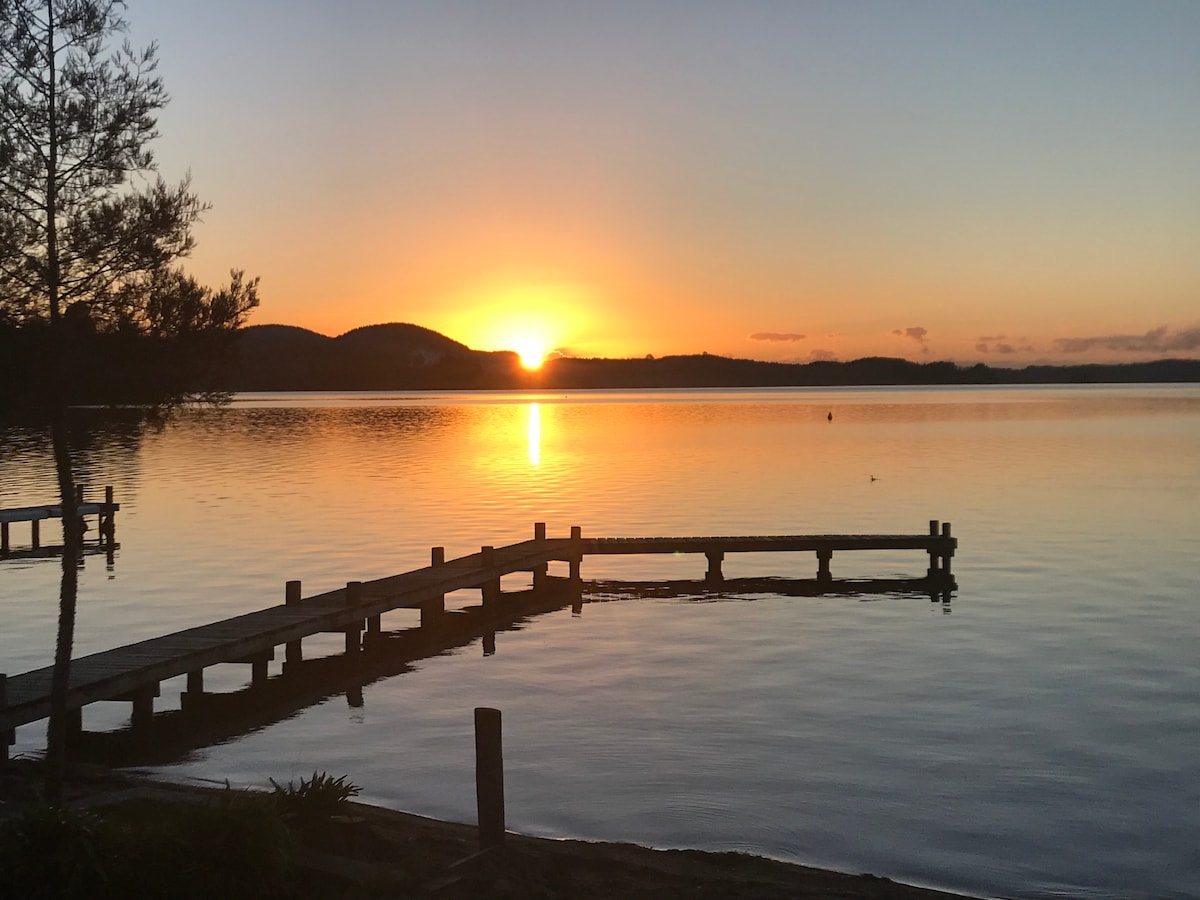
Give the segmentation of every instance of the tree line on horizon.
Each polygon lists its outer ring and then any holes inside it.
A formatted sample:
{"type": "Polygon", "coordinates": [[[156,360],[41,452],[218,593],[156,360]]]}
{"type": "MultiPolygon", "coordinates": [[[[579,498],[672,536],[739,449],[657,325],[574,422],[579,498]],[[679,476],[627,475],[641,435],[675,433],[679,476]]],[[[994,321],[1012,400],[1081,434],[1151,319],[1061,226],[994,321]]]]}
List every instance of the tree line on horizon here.
{"type": "Polygon", "coordinates": [[[992,367],[982,363],[964,366],[949,361],[916,362],[901,358],[871,357],[843,362],[782,363],[724,357],[708,353],[622,359],[558,357],[547,360],[538,371],[525,370],[516,353],[507,351],[475,351],[434,331],[414,325],[394,324],[362,327],[335,338],[291,326],[251,326],[241,331],[237,352],[227,360],[228,368],[217,378],[229,391],[441,390],[580,389],[993,384],[1183,382],[1200,382],[1200,360],[1179,359],[1127,364],[1035,365],[1019,368],[992,367]]]}

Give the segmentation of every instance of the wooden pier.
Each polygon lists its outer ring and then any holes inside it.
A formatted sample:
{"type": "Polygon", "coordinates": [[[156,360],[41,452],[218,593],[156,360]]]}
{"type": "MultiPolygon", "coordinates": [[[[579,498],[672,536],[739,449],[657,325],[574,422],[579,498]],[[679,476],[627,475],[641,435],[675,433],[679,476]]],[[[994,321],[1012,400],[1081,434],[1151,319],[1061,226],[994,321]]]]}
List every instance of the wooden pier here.
{"type": "MultiPolygon", "coordinates": [[[[54,545],[43,546],[41,536],[41,523],[47,520],[62,519],[63,513],[61,505],[45,505],[28,507],[0,509],[0,559],[48,555],[61,551],[61,546],[54,545]],[[30,526],[30,548],[14,550],[11,543],[10,525],[19,522],[28,522],[30,526]]],[[[76,490],[76,512],[84,523],[89,516],[95,516],[97,537],[92,547],[104,551],[111,552],[117,548],[115,540],[115,514],[121,507],[114,500],[113,489],[110,485],[105,488],[105,498],[103,502],[85,502],[83,485],[79,485],[76,490]]]]}
{"type": "MultiPolygon", "coordinates": [[[[443,547],[432,547],[430,566],[368,582],[352,581],[341,589],[303,598],[299,580],[286,582],[284,604],[72,660],[67,702],[73,733],[81,729],[83,707],[95,701],[129,701],[132,705],[131,726],[136,729],[150,721],[161,681],[187,675],[183,704],[204,698],[204,670],[213,665],[235,662],[251,665],[251,687],[264,685],[277,648],[284,647],[284,668],[302,662],[302,639],[321,633],[337,632],[345,635],[345,654],[352,659],[382,637],[381,614],[402,608],[420,610],[420,631],[436,634],[454,614],[445,610],[445,595],[464,589],[480,589],[483,612],[504,613],[508,595],[501,591],[501,577],[518,572],[531,572],[534,592],[548,583],[550,562],[567,563],[570,582],[580,583],[583,558],[596,555],[701,553],[706,559],[705,584],[718,587],[724,580],[722,564],[726,554],[746,552],[815,552],[817,559],[816,584],[836,591],[830,563],[835,552],[871,550],[920,550],[929,557],[923,584],[932,591],[947,592],[955,588],[950,566],[957,546],[948,523],[930,522],[927,534],[607,538],[584,538],[579,527],[573,527],[569,538],[547,538],[544,522],[535,524],[533,539],[502,547],[483,546],[479,552],[446,561],[443,547]]],[[[0,759],[6,758],[16,727],[49,717],[52,666],[9,677],[0,674],[0,759]]]]}

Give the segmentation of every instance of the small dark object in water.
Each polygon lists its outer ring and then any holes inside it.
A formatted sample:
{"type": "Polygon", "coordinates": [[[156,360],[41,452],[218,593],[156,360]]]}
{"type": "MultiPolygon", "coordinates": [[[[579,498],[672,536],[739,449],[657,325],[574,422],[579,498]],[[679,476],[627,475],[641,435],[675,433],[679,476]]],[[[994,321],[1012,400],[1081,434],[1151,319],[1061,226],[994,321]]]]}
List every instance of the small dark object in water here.
{"type": "Polygon", "coordinates": [[[831,411],[827,414],[827,420],[831,422],[832,422],[833,418],[833,415],[831,411]]]}

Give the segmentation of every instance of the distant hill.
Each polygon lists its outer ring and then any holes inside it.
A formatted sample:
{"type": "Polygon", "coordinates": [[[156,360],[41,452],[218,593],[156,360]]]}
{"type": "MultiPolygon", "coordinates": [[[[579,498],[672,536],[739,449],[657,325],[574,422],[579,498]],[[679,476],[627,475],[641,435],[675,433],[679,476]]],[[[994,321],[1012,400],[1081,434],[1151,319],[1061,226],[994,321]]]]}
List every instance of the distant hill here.
{"type": "Polygon", "coordinates": [[[1200,382],[1200,360],[1162,360],[1144,363],[1070,366],[1032,366],[1021,369],[992,368],[982,364],[963,367],[950,362],[919,363],[897,358],[874,357],[845,362],[777,363],[700,354],[630,359],[581,359],[568,357],[550,360],[536,373],[522,369],[517,353],[476,351],[433,330],[400,322],[357,328],[334,339],[291,325],[248,326],[241,333],[238,358],[223,380],[234,391],[381,390],[435,390],[736,387],[785,386],[1082,383],[1200,382]]]}
{"type": "Polygon", "coordinates": [[[242,330],[237,361],[225,381],[233,391],[253,391],[453,389],[482,389],[504,380],[520,365],[516,354],[475,351],[431,329],[404,323],[391,323],[357,328],[335,338],[292,326],[274,325],[250,326],[242,330]]]}

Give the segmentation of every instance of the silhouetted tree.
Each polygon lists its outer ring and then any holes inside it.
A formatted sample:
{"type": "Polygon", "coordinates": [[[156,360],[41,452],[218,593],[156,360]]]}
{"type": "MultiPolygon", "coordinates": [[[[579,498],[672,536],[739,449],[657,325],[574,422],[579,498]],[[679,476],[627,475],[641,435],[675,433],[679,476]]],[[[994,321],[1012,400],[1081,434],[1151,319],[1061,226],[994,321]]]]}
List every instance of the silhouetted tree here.
{"type": "Polygon", "coordinates": [[[77,590],[77,566],[82,543],[68,439],[69,407],[79,401],[171,405],[204,388],[199,379],[207,362],[222,352],[257,301],[257,283],[234,271],[230,286],[214,292],[172,266],[193,248],[191,229],[206,208],[191,191],[188,178],[173,187],[158,177],[149,144],[157,135],[156,116],[169,100],[156,69],[156,46],[135,51],[127,41],[114,50],[109,42],[126,31],[122,0],[0,0],[0,339],[43,365],[20,380],[22,404],[44,410],[50,421],[63,519],[62,585],[47,751],[47,798],[56,803],[61,795],[68,683],[77,590]]]}

